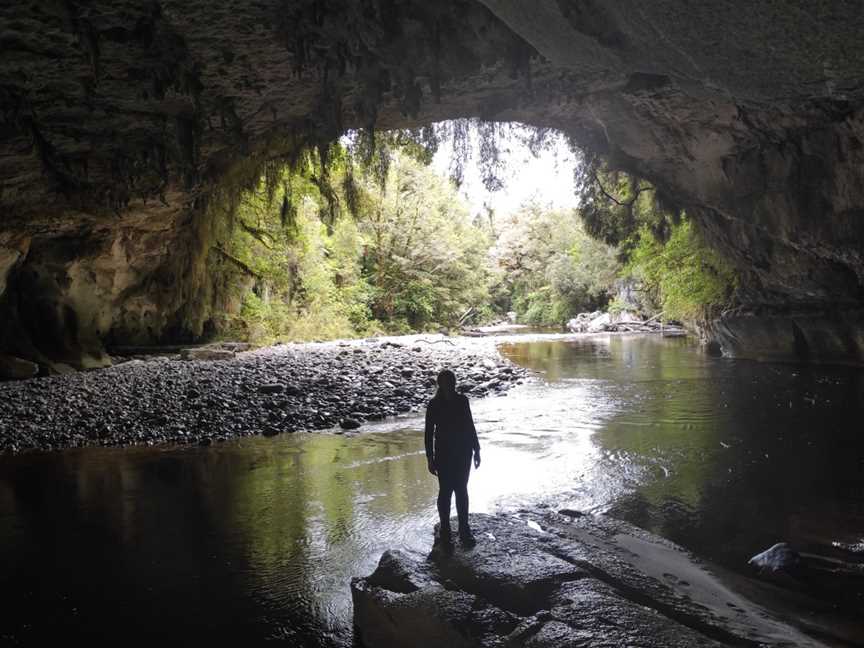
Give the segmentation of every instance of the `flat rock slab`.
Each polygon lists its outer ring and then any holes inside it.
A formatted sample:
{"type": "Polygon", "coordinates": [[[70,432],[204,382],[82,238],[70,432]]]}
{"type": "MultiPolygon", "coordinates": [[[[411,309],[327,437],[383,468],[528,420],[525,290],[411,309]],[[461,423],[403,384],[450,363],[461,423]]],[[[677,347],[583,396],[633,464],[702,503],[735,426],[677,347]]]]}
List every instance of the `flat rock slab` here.
{"type": "Polygon", "coordinates": [[[438,573],[444,580],[462,590],[474,592],[500,607],[522,614],[531,614],[537,611],[562,583],[589,576],[584,569],[537,547],[549,540],[520,520],[477,517],[473,529],[479,540],[474,548],[449,555],[436,550],[431,555],[438,573]]]}
{"type": "Polygon", "coordinates": [[[23,359],[12,356],[0,354],[0,380],[14,380],[25,379],[34,377],[38,374],[39,368],[37,364],[23,359]]]}
{"type": "Polygon", "coordinates": [[[587,515],[576,518],[550,513],[502,516],[472,515],[472,525],[478,544],[473,548],[456,547],[451,553],[434,548],[428,556],[398,551],[386,552],[372,576],[351,580],[355,627],[364,645],[419,648],[439,646],[566,648],[572,646],[639,646],[644,648],[738,645],[816,646],[824,644],[771,617],[763,609],[730,590],[693,556],[678,546],[625,523],[600,516],[587,515]]]}
{"type": "Polygon", "coordinates": [[[589,578],[564,584],[550,600],[551,610],[525,620],[508,638],[508,644],[537,648],[562,648],[587,646],[681,648],[700,646],[721,646],[725,645],[669,618],[649,607],[637,604],[616,592],[613,587],[595,579],[589,578]]]}

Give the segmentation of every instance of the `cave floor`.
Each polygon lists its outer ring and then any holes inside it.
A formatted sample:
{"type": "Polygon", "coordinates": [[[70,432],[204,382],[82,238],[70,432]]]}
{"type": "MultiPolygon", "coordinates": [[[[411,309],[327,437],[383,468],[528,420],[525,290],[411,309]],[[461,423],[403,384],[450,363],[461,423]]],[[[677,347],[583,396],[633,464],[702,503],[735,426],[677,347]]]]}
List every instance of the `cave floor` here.
{"type": "Polygon", "coordinates": [[[533,648],[572,646],[812,646],[853,644],[864,635],[863,624],[837,618],[803,594],[782,593],[768,584],[751,582],[751,588],[761,589],[760,605],[742,594],[742,581],[700,561],[677,545],[619,520],[565,510],[561,513],[526,509],[516,514],[472,515],[472,526],[478,543],[474,548],[457,545],[449,552],[436,545],[428,556],[399,550],[385,552],[373,575],[352,580],[356,627],[366,646],[529,646],[533,648]],[[805,606],[812,611],[806,619],[799,614],[805,606]]]}
{"type": "Polygon", "coordinates": [[[375,339],[279,345],[241,353],[218,351],[219,360],[182,360],[178,355],[133,358],[108,368],[0,384],[0,451],[47,450],[88,446],[152,445],[165,443],[206,445],[231,438],[261,434],[267,436],[304,430],[345,428],[347,434],[368,422],[424,407],[434,392],[435,376],[445,366],[456,370],[462,388],[474,397],[503,392],[528,373],[498,356],[491,343],[461,339],[457,343],[441,335],[417,335],[375,339]]]}

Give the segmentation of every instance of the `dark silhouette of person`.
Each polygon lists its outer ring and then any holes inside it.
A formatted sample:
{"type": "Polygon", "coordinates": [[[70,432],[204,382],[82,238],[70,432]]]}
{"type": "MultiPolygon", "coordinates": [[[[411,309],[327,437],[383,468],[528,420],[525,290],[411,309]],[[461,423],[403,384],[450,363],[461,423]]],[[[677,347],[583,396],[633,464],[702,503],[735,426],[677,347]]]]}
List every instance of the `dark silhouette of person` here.
{"type": "Polygon", "coordinates": [[[455,493],[460,539],[463,545],[473,546],[475,541],[468,522],[469,499],[467,489],[472,459],[476,468],[480,467],[480,448],[467,396],[456,392],[456,379],[453,372],[445,369],[437,375],[438,390],[427,406],[425,421],[425,448],[429,471],[438,477],[439,487],[437,506],[440,519],[440,543],[446,547],[452,546],[450,523],[451,496],[455,493]]]}

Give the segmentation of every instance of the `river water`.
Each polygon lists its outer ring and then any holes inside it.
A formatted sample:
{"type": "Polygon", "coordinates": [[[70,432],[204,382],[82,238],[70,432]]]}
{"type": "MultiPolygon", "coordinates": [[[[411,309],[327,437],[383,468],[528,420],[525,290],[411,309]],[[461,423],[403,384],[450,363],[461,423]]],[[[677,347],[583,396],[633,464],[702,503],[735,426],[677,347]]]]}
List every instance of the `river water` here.
{"type": "MultiPolygon", "coordinates": [[[[370,572],[384,549],[401,546],[425,551],[431,546],[436,480],[426,472],[421,417],[411,416],[371,426],[356,436],[322,433],[249,438],[204,448],[183,447],[82,450],[0,457],[0,587],[5,600],[0,618],[0,645],[76,640],[98,642],[160,640],[249,644],[274,639],[298,646],[342,646],[352,644],[349,578],[370,572]]],[[[707,357],[685,340],[653,336],[568,338],[537,337],[501,343],[500,352],[537,375],[508,394],[472,402],[484,458],[469,485],[472,511],[506,511],[526,507],[566,507],[613,514],[683,544],[699,555],[744,573],[747,558],[781,539],[822,555],[864,542],[864,372],[841,368],[809,368],[707,357]]]]}

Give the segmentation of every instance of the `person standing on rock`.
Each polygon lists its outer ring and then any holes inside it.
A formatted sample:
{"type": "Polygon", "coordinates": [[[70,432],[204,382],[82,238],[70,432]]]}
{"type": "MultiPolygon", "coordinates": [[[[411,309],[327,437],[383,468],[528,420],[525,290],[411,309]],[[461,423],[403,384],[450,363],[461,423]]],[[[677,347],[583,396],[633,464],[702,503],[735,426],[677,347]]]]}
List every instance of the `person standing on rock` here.
{"type": "Polygon", "coordinates": [[[467,489],[473,455],[474,468],[480,468],[480,449],[476,431],[467,397],[456,392],[456,378],[451,370],[442,370],[437,377],[438,390],[427,406],[425,421],[425,448],[429,472],[438,477],[439,487],[437,506],[440,519],[440,542],[444,547],[452,546],[450,523],[451,496],[455,493],[460,539],[463,545],[473,546],[475,541],[468,523],[469,499],[467,489]]]}

